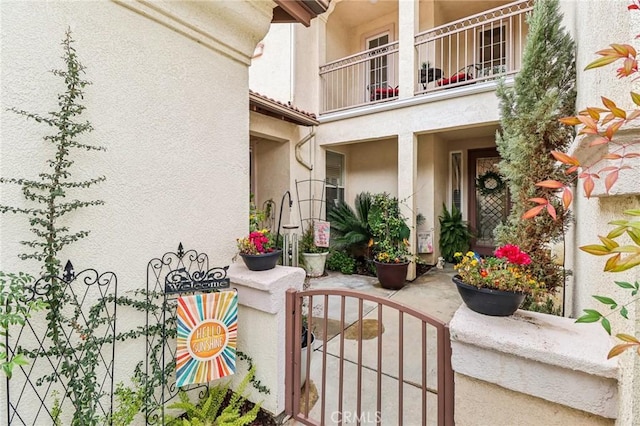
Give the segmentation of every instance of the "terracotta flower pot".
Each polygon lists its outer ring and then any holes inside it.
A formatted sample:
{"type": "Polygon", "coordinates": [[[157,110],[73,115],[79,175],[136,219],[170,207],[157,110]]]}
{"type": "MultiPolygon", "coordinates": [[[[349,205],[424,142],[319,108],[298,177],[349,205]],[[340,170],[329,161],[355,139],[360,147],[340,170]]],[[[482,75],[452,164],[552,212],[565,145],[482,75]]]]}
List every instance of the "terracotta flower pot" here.
{"type": "Polygon", "coordinates": [[[525,294],[498,290],[475,287],[463,282],[460,275],[452,276],[452,281],[456,284],[458,291],[465,304],[472,310],[481,314],[493,316],[508,316],[513,314],[519,307],[525,298],[525,294]]]}
{"type": "Polygon", "coordinates": [[[386,289],[397,290],[403,288],[406,280],[409,262],[401,263],[385,263],[374,261],[376,268],[376,273],[381,286],[386,289]]]}
{"type": "Polygon", "coordinates": [[[248,269],[254,271],[261,271],[273,269],[276,265],[280,257],[282,250],[275,250],[275,251],[268,253],[254,255],[239,253],[248,269]]]}

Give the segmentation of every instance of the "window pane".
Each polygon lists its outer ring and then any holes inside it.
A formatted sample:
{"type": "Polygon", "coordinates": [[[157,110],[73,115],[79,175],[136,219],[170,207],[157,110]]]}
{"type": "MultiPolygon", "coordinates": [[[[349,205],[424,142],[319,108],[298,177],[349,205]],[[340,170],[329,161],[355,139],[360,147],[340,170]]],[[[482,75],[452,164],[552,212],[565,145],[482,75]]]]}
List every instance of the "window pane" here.
{"type": "Polygon", "coordinates": [[[451,205],[452,209],[454,206],[460,211],[462,211],[462,158],[461,153],[457,152],[455,153],[451,153],[451,205]]]}
{"type": "Polygon", "coordinates": [[[339,202],[344,201],[344,155],[338,153],[327,151],[326,154],[326,209],[325,214],[328,214],[331,209],[336,206],[339,202]]]}

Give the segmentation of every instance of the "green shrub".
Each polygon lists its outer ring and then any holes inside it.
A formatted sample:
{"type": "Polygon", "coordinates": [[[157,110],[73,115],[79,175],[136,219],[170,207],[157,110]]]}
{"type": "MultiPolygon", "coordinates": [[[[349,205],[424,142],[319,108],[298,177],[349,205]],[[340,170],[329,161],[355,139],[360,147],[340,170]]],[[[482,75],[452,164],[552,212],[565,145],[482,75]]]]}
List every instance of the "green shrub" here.
{"type": "Polygon", "coordinates": [[[347,254],[345,251],[334,250],[329,253],[326,263],[326,267],[328,270],[341,272],[341,273],[349,275],[355,273],[356,269],[356,260],[347,254]]]}

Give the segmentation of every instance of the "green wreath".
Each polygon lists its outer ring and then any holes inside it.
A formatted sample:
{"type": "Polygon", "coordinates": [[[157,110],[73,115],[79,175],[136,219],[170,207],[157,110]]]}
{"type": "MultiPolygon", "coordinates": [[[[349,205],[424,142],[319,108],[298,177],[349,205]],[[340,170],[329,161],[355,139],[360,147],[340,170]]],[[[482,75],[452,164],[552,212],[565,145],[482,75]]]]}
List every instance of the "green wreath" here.
{"type": "Polygon", "coordinates": [[[476,187],[480,193],[480,194],[485,196],[502,192],[505,188],[505,184],[501,176],[497,173],[493,171],[487,171],[476,179],[476,187]]]}

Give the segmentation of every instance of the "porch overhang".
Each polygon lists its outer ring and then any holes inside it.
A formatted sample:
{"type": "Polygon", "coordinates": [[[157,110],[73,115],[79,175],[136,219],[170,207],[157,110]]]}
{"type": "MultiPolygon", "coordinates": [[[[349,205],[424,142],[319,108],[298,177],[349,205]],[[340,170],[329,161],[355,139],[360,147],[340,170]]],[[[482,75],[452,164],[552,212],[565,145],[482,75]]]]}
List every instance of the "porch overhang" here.
{"type": "Polygon", "coordinates": [[[312,19],[325,12],[326,12],[329,6],[329,0],[275,0],[276,6],[273,11],[272,23],[293,23],[297,22],[301,23],[307,27],[309,27],[312,19]]]}

